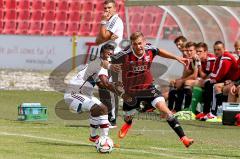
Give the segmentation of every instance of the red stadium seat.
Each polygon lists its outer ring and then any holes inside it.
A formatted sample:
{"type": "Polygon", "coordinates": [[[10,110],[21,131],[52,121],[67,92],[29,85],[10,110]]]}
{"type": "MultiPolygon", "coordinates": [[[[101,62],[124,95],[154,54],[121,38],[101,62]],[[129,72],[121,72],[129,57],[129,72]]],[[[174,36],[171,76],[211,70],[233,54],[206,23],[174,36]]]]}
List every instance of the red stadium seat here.
{"type": "Polygon", "coordinates": [[[125,8],[124,9],[124,4],[117,4],[117,12],[119,13],[120,12],[124,12],[125,8]]]}
{"type": "MultiPolygon", "coordinates": [[[[153,25],[152,30],[152,36],[155,37],[156,37],[159,29],[159,24],[155,25],[153,25]]],[[[163,34],[161,32],[161,38],[163,34]]]]}
{"type": "Polygon", "coordinates": [[[38,34],[38,36],[41,32],[42,25],[40,21],[31,21],[29,29],[29,33],[33,35],[34,35],[38,34]]]}
{"type": "Polygon", "coordinates": [[[6,0],[6,9],[16,9],[16,0],[6,0]]]}
{"type": "Polygon", "coordinates": [[[96,12],[92,15],[93,17],[93,22],[100,22],[102,17],[102,14],[98,12],[96,12]]]}
{"type": "Polygon", "coordinates": [[[55,10],[56,6],[56,4],[55,0],[46,0],[45,3],[45,9],[46,11],[55,10]]]}
{"type": "Polygon", "coordinates": [[[12,20],[8,20],[10,21],[5,21],[5,23],[3,31],[4,34],[15,34],[16,28],[16,22],[12,20]]]}
{"type": "Polygon", "coordinates": [[[29,0],[19,0],[17,7],[17,9],[26,10],[28,10],[30,5],[30,4],[29,0]]]}
{"type": "Polygon", "coordinates": [[[43,19],[47,21],[51,21],[55,20],[55,12],[51,10],[47,11],[44,13],[44,18],[43,19]]]}
{"type": "Polygon", "coordinates": [[[145,24],[152,24],[154,20],[153,16],[151,15],[153,14],[147,13],[145,14],[144,14],[142,23],[145,24]]]}
{"type": "Polygon", "coordinates": [[[19,21],[17,25],[17,26],[16,34],[27,34],[29,29],[29,22],[27,21],[19,21]]]}
{"type": "Polygon", "coordinates": [[[0,20],[0,35],[2,33],[3,29],[3,22],[4,21],[0,20]]]}
{"type": "Polygon", "coordinates": [[[142,15],[137,13],[135,14],[133,14],[129,15],[130,23],[131,24],[138,24],[142,22],[142,15]]]}
{"type": "Polygon", "coordinates": [[[81,7],[81,2],[78,0],[73,0],[68,3],[70,4],[69,9],[71,11],[80,11],[81,7]]]}
{"type": "Polygon", "coordinates": [[[175,21],[171,16],[167,16],[167,18],[166,18],[164,26],[171,27],[177,26],[175,21]]]}
{"type": "Polygon", "coordinates": [[[80,25],[79,34],[83,36],[88,36],[90,34],[91,30],[91,25],[88,23],[81,23],[80,25]]]}
{"type": "Polygon", "coordinates": [[[42,12],[39,10],[35,10],[33,13],[32,11],[31,20],[35,21],[39,21],[42,20],[42,12]]]}
{"type": "Polygon", "coordinates": [[[163,14],[164,13],[160,12],[154,16],[154,24],[156,25],[160,25],[160,23],[162,19],[163,14]]]}
{"type": "Polygon", "coordinates": [[[83,23],[88,22],[92,22],[93,17],[92,19],[92,13],[90,12],[84,12],[83,11],[82,16],[81,22],[85,22],[83,23]]]}
{"type": "Polygon", "coordinates": [[[134,13],[137,14],[135,13],[142,14],[144,13],[144,8],[142,7],[130,7],[128,11],[129,11],[129,15],[133,13],[134,15],[134,13]]]}
{"type": "Polygon", "coordinates": [[[138,31],[140,31],[141,30],[140,25],[141,24],[132,24],[131,26],[130,24],[130,29],[131,33],[138,31]]]}
{"type": "Polygon", "coordinates": [[[60,0],[57,2],[57,6],[59,7],[57,7],[59,11],[68,11],[68,0],[60,0]]]}
{"type": "Polygon", "coordinates": [[[61,12],[57,12],[56,15],[56,20],[59,21],[66,21],[67,19],[67,12],[63,11],[59,11],[61,12]]]}
{"type": "Polygon", "coordinates": [[[94,6],[93,7],[93,3],[92,2],[88,2],[84,1],[82,4],[82,5],[81,9],[82,7],[81,12],[83,12],[92,11],[94,6]]]}
{"type": "Polygon", "coordinates": [[[69,24],[68,22],[67,33],[65,34],[70,35],[78,35],[79,29],[79,23],[77,22],[70,22],[69,24]]]}
{"type": "Polygon", "coordinates": [[[142,25],[141,28],[141,30],[145,37],[149,38],[153,38],[152,33],[152,26],[150,25],[142,25]]]}
{"type": "Polygon", "coordinates": [[[4,20],[3,19],[3,17],[4,13],[3,10],[0,10],[0,21],[4,20]]]}
{"type": "Polygon", "coordinates": [[[2,9],[4,5],[4,4],[3,0],[0,0],[0,9],[2,9]]]}
{"type": "Polygon", "coordinates": [[[43,6],[43,4],[44,4],[42,0],[32,0],[32,10],[42,10],[43,6]]]}
{"type": "Polygon", "coordinates": [[[104,8],[103,3],[96,2],[95,5],[95,11],[98,12],[103,12],[104,8]]]}
{"type": "Polygon", "coordinates": [[[5,20],[15,20],[16,18],[16,14],[17,16],[16,11],[17,10],[6,10],[6,13],[5,20]]]}
{"type": "Polygon", "coordinates": [[[65,35],[66,31],[66,26],[67,26],[65,22],[57,22],[55,28],[54,35],[65,35]]]}
{"type": "Polygon", "coordinates": [[[42,35],[52,35],[54,31],[54,22],[50,21],[45,21],[43,24],[43,28],[41,32],[42,35]]]}
{"type": "Polygon", "coordinates": [[[81,18],[79,11],[73,11],[69,12],[69,21],[74,22],[80,22],[80,18],[81,18]]]}
{"type": "Polygon", "coordinates": [[[91,30],[90,35],[90,36],[94,36],[98,35],[100,28],[100,23],[94,23],[91,30]]]}
{"type": "Polygon", "coordinates": [[[27,10],[19,10],[18,17],[17,19],[20,20],[29,20],[30,18],[30,12],[27,10]]]}

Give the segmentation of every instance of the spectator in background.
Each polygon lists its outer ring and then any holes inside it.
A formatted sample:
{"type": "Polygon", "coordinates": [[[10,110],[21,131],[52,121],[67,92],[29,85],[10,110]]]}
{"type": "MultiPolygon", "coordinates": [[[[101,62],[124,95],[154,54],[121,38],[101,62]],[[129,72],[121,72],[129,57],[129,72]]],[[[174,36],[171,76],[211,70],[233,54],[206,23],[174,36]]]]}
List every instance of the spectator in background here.
{"type": "Polygon", "coordinates": [[[189,107],[191,103],[192,95],[191,86],[185,84],[186,81],[191,80],[196,80],[198,72],[197,62],[196,57],[196,44],[193,42],[188,42],[185,47],[186,47],[187,52],[186,56],[188,59],[188,63],[184,68],[183,74],[181,78],[170,82],[170,88],[168,102],[168,108],[174,112],[180,111],[183,103],[183,99],[185,98],[185,101],[184,108],[189,108],[189,107]],[[174,106],[175,103],[175,108],[174,106]]]}
{"type": "MultiPolygon", "coordinates": [[[[223,94],[226,95],[228,95],[228,102],[236,102],[240,103],[240,59],[239,57],[238,59],[238,72],[236,74],[235,81],[232,82],[231,85],[227,86],[224,86],[223,90],[223,94]]],[[[235,42],[234,46],[235,48],[235,52],[238,56],[238,58],[240,54],[240,41],[236,41],[238,42],[235,42]]]]}
{"type": "MultiPolygon", "coordinates": [[[[228,52],[225,51],[225,45],[221,41],[217,41],[214,45],[214,52],[217,58],[215,62],[214,70],[213,71],[210,75],[210,76],[206,81],[204,85],[203,100],[204,105],[203,110],[204,116],[199,118],[202,120],[206,120],[209,119],[216,118],[216,115],[218,106],[217,104],[211,108],[212,103],[213,99],[213,88],[214,84],[223,82],[227,80],[233,80],[235,77],[238,70],[237,62],[233,55],[228,52]]],[[[216,94],[216,100],[222,100],[222,96],[216,94]]]]}
{"type": "MultiPolygon", "coordinates": [[[[118,53],[121,49],[119,45],[122,40],[123,36],[123,32],[124,28],[122,20],[118,15],[116,12],[116,4],[114,0],[106,0],[104,3],[104,12],[102,16],[100,29],[98,35],[96,39],[96,43],[99,45],[103,45],[104,43],[113,42],[115,46],[114,54],[118,53]]],[[[110,128],[115,128],[116,126],[116,121],[118,110],[118,97],[114,94],[106,89],[99,89],[99,93],[100,99],[101,102],[108,107],[109,113],[108,115],[110,123],[110,128]]],[[[118,81],[117,76],[116,74],[112,72],[108,72],[110,78],[109,81],[118,81]]]]}
{"type": "Polygon", "coordinates": [[[100,30],[98,35],[96,39],[96,43],[99,45],[106,42],[113,41],[115,42],[116,46],[114,53],[117,53],[122,50],[121,49],[119,45],[122,40],[123,36],[123,32],[124,28],[122,20],[118,15],[116,12],[116,4],[114,0],[106,0],[104,3],[104,12],[102,16],[100,30]]]}
{"type": "Polygon", "coordinates": [[[184,36],[181,36],[177,37],[174,41],[174,42],[178,49],[182,52],[184,58],[186,55],[186,53],[184,49],[184,47],[185,49],[184,44],[186,44],[187,40],[184,36]]]}
{"type": "Polygon", "coordinates": [[[234,44],[235,52],[233,53],[235,58],[238,60],[240,56],[240,40],[236,41],[234,44]]]}

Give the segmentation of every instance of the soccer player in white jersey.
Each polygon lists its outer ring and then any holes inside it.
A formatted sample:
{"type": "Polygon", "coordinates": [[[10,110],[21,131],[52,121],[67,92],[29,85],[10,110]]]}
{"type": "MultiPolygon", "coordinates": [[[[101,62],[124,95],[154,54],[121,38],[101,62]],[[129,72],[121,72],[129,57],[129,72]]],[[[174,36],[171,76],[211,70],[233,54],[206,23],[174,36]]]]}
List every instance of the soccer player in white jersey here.
{"type": "MultiPolygon", "coordinates": [[[[110,42],[110,41],[114,43],[116,45],[115,47],[114,54],[115,54],[121,51],[121,47],[119,46],[123,38],[123,34],[124,26],[122,20],[118,15],[116,11],[116,4],[114,0],[105,0],[103,4],[104,12],[102,16],[100,29],[98,35],[96,39],[96,44],[100,47],[106,43],[110,42]]],[[[116,120],[118,112],[118,97],[114,94],[105,89],[99,89],[99,95],[101,102],[102,102],[108,107],[109,115],[109,120],[111,124],[110,128],[116,128],[116,120]]],[[[114,72],[109,72],[109,76],[110,78],[109,81],[113,81],[112,79],[117,82],[117,76],[114,72]],[[111,78],[110,75],[112,76],[111,78]]]]}
{"type": "Polygon", "coordinates": [[[122,19],[120,18],[116,12],[116,4],[114,0],[106,0],[104,3],[104,12],[102,16],[100,30],[98,35],[96,39],[96,43],[99,45],[111,40],[115,42],[116,46],[114,53],[117,53],[121,51],[121,49],[119,45],[121,43],[123,36],[123,32],[124,28],[122,19]]]}
{"type": "MultiPolygon", "coordinates": [[[[68,89],[64,95],[64,99],[65,101],[73,112],[80,113],[84,111],[90,111],[90,126],[91,128],[89,141],[95,142],[99,137],[96,132],[99,127],[100,129],[100,136],[107,136],[109,131],[108,112],[107,107],[103,104],[95,97],[93,97],[93,89],[96,84],[102,87],[104,87],[118,95],[124,96],[123,93],[116,84],[109,83],[107,79],[107,69],[102,68],[103,61],[108,59],[111,54],[113,54],[114,46],[108,44],[104,44],[101,49],[101,53],[100,57],[93,61],[88,64],[84,70],[80,72],[70,80],[69,84],[70,84],[68,89]],[[99,77],[101,77],[102,81],[99,81],[99,77]]],[[[115,65],[115,66],[115,68],[119,67],[115,65]]]]}

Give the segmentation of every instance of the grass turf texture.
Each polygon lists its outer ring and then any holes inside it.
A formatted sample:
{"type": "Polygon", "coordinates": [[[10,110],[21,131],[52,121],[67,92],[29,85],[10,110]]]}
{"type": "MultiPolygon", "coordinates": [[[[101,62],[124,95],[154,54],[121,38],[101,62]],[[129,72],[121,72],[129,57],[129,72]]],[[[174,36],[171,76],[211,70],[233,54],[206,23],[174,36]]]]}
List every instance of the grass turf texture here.
{"type": "MultiPolygon", "coordinates": [[[[102,159],[114,158],[119,159],[147,159],[162,158],[166,159],[175,158],[181,158],[185,159],[190,158],[198,159],[215,158],[240,158],[240,148],[239,144],[240,138],[240,128],[232,126],[224,126],[219,123],[211,123],[196,121],[180,121],[188,136],[195,138],[195,142],[191,148],[187,149],[180,142],[176,135],[164,120],[158,121],[153,121],[135,120],[132,128],[126,138],[121,141],[121,149],[116,149],[110,154],[103,154],[97,153],[95,147],[88,140],[89,135],[88,120],[75,121],[63,120],[55,116],[55,104],[62,99],[63,94],[52,92],[26,91],[0,91],[0,104],[1,108],[0,115],[0,159],[31,159],[35,158],[52,159],[91,159],[95,158],[102,159]],[[26,122],[16,121],[17,115],[17,105],[23,102],[39,102],[48,107],[48,113],[49,119],[45,122],[26,122]]],[[[110,129],[110,136],[116,143],[118,129],[110,129]]],[[[119,118],[118,122],[119,128],[123,121],[119,118]]]]}

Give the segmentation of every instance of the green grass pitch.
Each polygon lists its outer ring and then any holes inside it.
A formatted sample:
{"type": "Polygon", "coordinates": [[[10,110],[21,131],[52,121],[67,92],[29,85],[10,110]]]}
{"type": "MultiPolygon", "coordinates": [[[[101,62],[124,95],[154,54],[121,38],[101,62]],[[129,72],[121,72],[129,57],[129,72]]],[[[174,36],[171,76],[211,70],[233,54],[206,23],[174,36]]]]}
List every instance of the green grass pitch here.
{"type": "MultiPolygon", "coordinates": [[[[187,159],[191,158],[196,159],[233,158],[240,158],[240,127],[228,126],[224,126],[219,123],[209,123],[197,121],[180,121],[187,135],[194,138],[195,142],[192,147],[186,149],[179,140],[175,134],[164,120],[159,121],[145,120],[135,120],[134,124],[127,137],[121,140],[121,149],[115,149],[111,154],[103,154],[97,153],[93,144],[88,141],[89,133],[88,120],[63,120],[56,116],[55,111],[55,104],[62,99],[63,94],[54,92],[26,91],[0,91],[0,159],[153,159],[157,158],[166,159],[187,159]],[[17,121],[17,105],[23,102],[39,102],[48,107],[48,113],[49,117],[48,121],[42,122],[25,122],[17,121]]],[[[110,136],[116,143],[118,129],[110,129],[110,136]]],[[[119,127],[123,122],[120,116],[118,123],[119,127]]]]}

